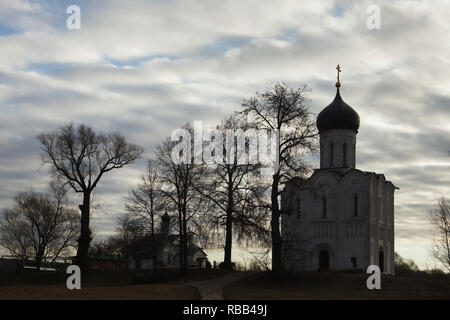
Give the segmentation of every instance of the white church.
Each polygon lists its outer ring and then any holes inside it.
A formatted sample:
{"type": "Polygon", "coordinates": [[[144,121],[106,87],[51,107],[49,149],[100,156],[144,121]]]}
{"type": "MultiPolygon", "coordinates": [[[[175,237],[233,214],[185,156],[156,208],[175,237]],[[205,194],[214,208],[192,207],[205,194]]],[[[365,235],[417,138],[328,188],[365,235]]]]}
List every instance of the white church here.
{"type": "Polygon", "coordinates": [[[283,262],[286,268],[303,271],[326,270],[364,270],[370,265],[379,265],[382,272],[394,274],[394,192],[397,188],[381,174],[356,169],[356,136],[358,132],[360,121],[358,113],[342,100],[340,93],[339,69],[338,65],[337,93],[332,103],[319,113],[316,124],[320,135],[320,167],[307,179],[294,178],[287,184],[281,196],[281,205],[283,212],[281,220],[281,233],[283,241],[283,262]]]}

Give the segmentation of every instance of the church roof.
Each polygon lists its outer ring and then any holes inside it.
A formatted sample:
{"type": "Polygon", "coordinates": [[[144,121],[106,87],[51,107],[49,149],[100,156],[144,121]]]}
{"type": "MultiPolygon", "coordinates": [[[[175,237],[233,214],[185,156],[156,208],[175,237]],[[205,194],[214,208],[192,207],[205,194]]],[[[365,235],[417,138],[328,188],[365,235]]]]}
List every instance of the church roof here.
{"type": "MultiPolygon", "coordinates": [[[[153,244],[153,240],[154,238],[157,251],[161,250],[166,246],[170,246],[178,248],[178,243],[179,235],[175,234],[166,236],[161,234],[154,234],[154,236],[148,235],[129,244],[126,248],[128,252],[151,252],[153,244]]],[[[198,246],[193,243],[189,242],[188,245],[188,254],[193,254],[199,252],[206,257],[207,255],[202,248],[198,246]]],[[[174,254],[178,254],[177,250],[174,254]]]]}
{"type": "Polygon", "coordinates": [[[316,174],[323,173],[332,174],[336,175],[337,179],[339,180],[343,178],[348,174],[353,173],[357,173],[362,174],[368,176],[373,176],[378,181],[381,177],[386,183],[390,183],[396,189],[400,189],[390,181],[385,178],[384,174],[381,174],[369,171],[363,171],[358,169],[352,168],[345,171],[338,170],[327,168],[323,168],[321,169],[314,169],[312,176],[307,179],[300,179],[297,177],[292,178],[288,183],[289,184],[298,187],[304,183],[308,183],[316,174]]]}
{"type": "Polygon", "coordinates": [[[359,128],[360,123],[360,119],[358,113],[346,103],[343,100],[340,95],[339,86],[337,86],[337,90],[336,95],[333,101],[325,108],[320,112],[317,118],[316,124],[319,131],[320,132],[336,129],[351,130],[357,133],[359,128]]]}

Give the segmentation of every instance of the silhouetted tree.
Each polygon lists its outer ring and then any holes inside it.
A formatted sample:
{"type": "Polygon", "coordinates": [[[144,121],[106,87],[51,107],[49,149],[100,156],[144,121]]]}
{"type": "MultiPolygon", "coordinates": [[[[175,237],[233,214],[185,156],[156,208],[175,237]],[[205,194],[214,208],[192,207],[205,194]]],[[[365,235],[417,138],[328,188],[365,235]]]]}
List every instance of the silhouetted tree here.
{"type": "Polygon", "coordinates": [[[89,224],[90,216],[91,194],[105,173],[134,162],[143,152],[142,148],[136,145],[128,143],[120,133],[114,133],[107,135],[96,133],[92,128],[85,125],[79,125],[76,129],[72,124],[68,124],[50,133],[42,133],[38,137],[42,147],[42,163],[50,165],[53,175],[70,185],[74,191],[83,195],[83,203],[80,207],[81,213],[81,232],[78,240],[77,263],[82,270],[86,269],[88,251],[92,236],[89,224]]]}
{"type": "Polygon", "coordinates": [[[0,244],[7,249],[13,255],[21,256],[22,260],[28,257],[33,257],[35,261],[35,265],[38,271],[44,260],[49,258],[53,261],[62,253],[67,252],[68,249],[76,245],[76,240],[79,235],[79,215],[77,210],[69,208],[65,196],[65,191],[52,187],[52,194],[43,194],[32,191],[24,192],[19,193],[15,198],[15,206],[7,210],[2,214],[0,222],[0,244]]]}
{"type": "Polygon", "coordinates": [[[402,257],[396,252],[394,253],[394,257],[395,273],[398,274],[404,274],[413,273],[419,271],[419,269],[415,262],[411,259],[406,259],[402,257]]]}
{"type": "Polygon", "coordinates": [[[127,210],[132,216],[136,224],[140,224],[147,234],[151,236],[152,249],[153,271],[157,273],[157,252],[155,234],[155,222],[159,212],[163,209],[163,195],[161,190],[162,184],[158,176],[158,171],[159,169],[156,161],[152,160],[148,160],[145,174],[141,176],[139,184],[135,188],[131,189],[126,206],[127,210]]]}
{"type": "Polygon", "coordinates": [[[123,260],[128,262],[128,250],[130,245],[134,242],[143,238],[146,233],[146,229],[141,222],[136,220],[134,215],[128,212],[121,215],[117,218],[116,234],[113,235],[107,238],[107,246],[111,252],[113,249],[115,253],[121,255],[123,260]]]}
{"type": "Polygon", "coordinates": [[[224,261],[221,267],[229,269],[233,268],[231,256],[232,252],[233,236],[237,236],[237,241],[244,240],[255,242],[267,239],[268,231],[266,224],[267,211],[262,208],[264,193],[267,187],[259,173],[260,165],[251,163],[246,160],[248,153],[248,141],[246,141],[245,131],[249,128],[247,123],[235,114],[225,119],[217,128],[211,137],[216,143],[217,150],[213,148],[208,149],[212,154],[208,155],[213,161],[205,166],[205,177],[198,186],[199,192],[211,202],[211,210],[209,210],[207,219],[211,221],[213,226],[217,229],[225,227],[224,261]]]}
{"type": "Polygon", "coordinates": [[[90,246],[89,251],[89,256],[100,257],[100,258],[118,256],[124,261],[126,261],[123,255],[122,246],[120,239],[117,235],[112,235],[103,240],[93,241],[90,246]]]}
{"type": "Polygon", "coordinates": [[[431,252],[434,258],[438,261],[450,272],[450,201],[444,197],[441,197],[436,203],[433,209],[429,213],[429,217],[431,222],[435,229],[436,233],[436,237],[432,247],[431,252]]]}
{"type": "Polygon", "coordinates": [[[203,203],[203,198],[196,188],[196,184],[204,178],[202,164],[193,163],[193,145],[192,141],[193,135],[193,129],[191,125],[187,124],[182,127],[187,136],[181,136],[179,140],[168,138],[158,146],[156,158],[159,166],[159,174],[160,180],[163,185],[161,190],[168,202],[169,208],[177,213],[179,241],[180,270],[186,273],[188,269],[188,247],[192,234],[188,227],[189,223],[202,207],[203,203]],[[175,147],[180,143],[184,143],[184,148],[179,148],[175,147]]]}
{"type": "Polygon", "coordinates": [[[253,126],[258,129],[278,132],[276,147],[276,154],[278,158],[277,166],[272,176],[270,201],[271,217],[272,259],[272,271],[276,273],[282,270],[282,242],[280,232],[280,210],[278,201],[281,190],[280,186],[294,176],[303,175],[310,169],[304,160],[304,152],[311,152],[317,149],[316,128],[310,112],[305,105],[306,100],[305,95],[307,91],[306,85],[300,88],[292,88],[284,84],[276,84],[273,88],[263,93],[257,93],[256,96],[244,101],[242,113],[253,126]]]}

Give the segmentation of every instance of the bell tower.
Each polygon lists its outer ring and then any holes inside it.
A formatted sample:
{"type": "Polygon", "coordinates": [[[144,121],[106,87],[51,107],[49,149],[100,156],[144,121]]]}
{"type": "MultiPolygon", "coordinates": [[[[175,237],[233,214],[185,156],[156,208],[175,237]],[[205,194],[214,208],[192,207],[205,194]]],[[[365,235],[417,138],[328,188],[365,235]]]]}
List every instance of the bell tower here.
{"type": "Polygon", "coordinates": [[[335,68],[337,69],[336,95],[333,101],[319,113],[316,124],[319,131],[320,141],[320,169],[338,169],[355,168],[356,156],[356,135],[359,129],[360,119],[356,111],[343,101],[340,94],[340,86],[341,88],[340,75],[341,69],[339,65],[335,68]]]}
{"type": "Polygon", "coordinates": [[[170,223],[170,217],[167,212],[167,208],[164,214],[161,218],[161,224],[160,231],[162,235],[166,237],[169,235],[170,223]]]}

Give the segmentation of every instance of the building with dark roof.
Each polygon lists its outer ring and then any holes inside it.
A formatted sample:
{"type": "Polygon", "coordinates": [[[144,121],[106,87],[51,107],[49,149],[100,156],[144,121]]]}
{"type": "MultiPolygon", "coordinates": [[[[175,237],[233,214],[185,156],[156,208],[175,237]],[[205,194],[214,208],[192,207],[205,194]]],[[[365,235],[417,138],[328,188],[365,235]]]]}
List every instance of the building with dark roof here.
{"type": "Polygon", "coordinates": [[[320,168],[315,170],[309,179],[294,178],[286,185],[281,197],[281,205],[282,209],[281,230],[283,241],[283,261],[286,268],[298,270],[338,270],[365,269],[370,265],[379,265],[381,271],[394,274],[394,190],[399,189],[386,179],[384,175],[360,170],[356,168],[356,136],[359,130],[360,120],[358,113],[343,100],[340,94],[340,83],[338,78],[336,95],[332,103],[319,113],[316,124],[320,135],[320,168]]]}
{"type": "MultiPolygon", "coordinates": [[[[166,212],[161,218],[161,222],[160,233],[155,234],[152,236],[147,236],[132,243],[127,247],[128,269],[144,270],[153,269],[154,260],[153,257],[156,256],[157,268],[179,268],[180,257],[179,250],[179,235],[175,234],[169,234],[170,217],[166,212]],[[155,244],[156,254],[153,253],[153,243],[155,244]]],[[[207,266],[207,255],[202,248],[201,248],[190,241],[188,243],[188,267],[203,268],[207,266]]]]}

